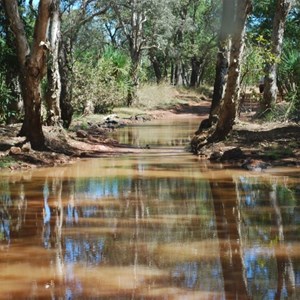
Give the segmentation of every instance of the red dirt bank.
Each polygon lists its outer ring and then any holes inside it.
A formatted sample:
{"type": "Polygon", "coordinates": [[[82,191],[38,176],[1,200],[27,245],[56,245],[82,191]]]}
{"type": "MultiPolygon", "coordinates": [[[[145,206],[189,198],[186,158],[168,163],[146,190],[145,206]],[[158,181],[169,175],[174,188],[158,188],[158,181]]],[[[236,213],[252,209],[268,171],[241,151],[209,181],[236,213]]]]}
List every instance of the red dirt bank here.
{"type": "MultiPolygon", "coordinates": [[[[180,104],[169,110],[156,110],[150,111],[144,116],[134,116],[125,120],[110,120],[106,122],[107,128],[102,124],[95,122],[89,124],[84,130],[80,128],[80,123],[73,127],[73,131],[67,133],[60,128],[46,127],[44,129],[49,148],[49,152],[40,152],[31,150],[27,144],[24,145],[24,138],[17,138],[19,126],[12,126],[0,127],[1,138],[0,139],[0,162],[9,159],[14,159],[8,166],[11,170],[18,169],[24,169],[39,166],[54,166],[60,164],[70,163],[82,157],[94,157],[106,155],[112,155],[124,153],[136,153],[142,150],[120,145],[115,141],[109,138],[107,134],[114,127],[125,124],[138,123],[151,119],[172,118],[199,118],[199,122],[208,116],[210,101],[190,101],[185,104],[180,104]]],[[[248,162],[248,170],[256,162],[266,162],[270,165],[298,165],[300,156],[300,129],[298,125],[294,124],[277,124],[273,123],[259,124],[243,122],[235,125],[234,130],[227,141],[204,147],[197,151],[200,156],[205,159],[220,160],[223,154],[228,150],[233,148],[240,149],[243,155],[238,157],[237,152],[233,152],[232,157],[228,157],[227,161],[235,165],[240,166],[248,162]]],[[[193,139],[200,139],[196,135],[193,139]]]]}

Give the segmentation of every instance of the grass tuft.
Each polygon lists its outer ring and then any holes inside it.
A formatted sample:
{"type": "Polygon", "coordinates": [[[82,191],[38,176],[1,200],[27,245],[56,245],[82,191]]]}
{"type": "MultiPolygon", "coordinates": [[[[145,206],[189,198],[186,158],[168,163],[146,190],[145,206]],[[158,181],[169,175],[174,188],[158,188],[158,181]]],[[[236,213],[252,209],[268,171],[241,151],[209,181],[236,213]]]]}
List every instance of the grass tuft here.
{"type": "Polygon", "coordinates": [[[0,157],[0,169],[3,168],[7,168],[15,164],[17,162],[14,160],[15,159],[9,156],[2,156],[4,157],[0,157]]]}

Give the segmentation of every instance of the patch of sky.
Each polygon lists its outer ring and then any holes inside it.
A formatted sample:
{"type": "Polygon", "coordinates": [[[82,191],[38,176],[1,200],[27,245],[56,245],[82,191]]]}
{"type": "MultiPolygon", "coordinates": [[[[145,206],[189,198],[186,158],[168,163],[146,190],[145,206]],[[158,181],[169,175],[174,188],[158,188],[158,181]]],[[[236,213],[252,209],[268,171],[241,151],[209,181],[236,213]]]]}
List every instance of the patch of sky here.
{"type": "Polygon", "coordinates": [[[92,241],[82,240],[67,238],[65,240],[66,249],[65,256],[65,263],[74,263],[83,262],[90,265],[97,265],[101,263],[103,258],[103,251],[105,243],[105,240],[102,238],[92,241]]]}

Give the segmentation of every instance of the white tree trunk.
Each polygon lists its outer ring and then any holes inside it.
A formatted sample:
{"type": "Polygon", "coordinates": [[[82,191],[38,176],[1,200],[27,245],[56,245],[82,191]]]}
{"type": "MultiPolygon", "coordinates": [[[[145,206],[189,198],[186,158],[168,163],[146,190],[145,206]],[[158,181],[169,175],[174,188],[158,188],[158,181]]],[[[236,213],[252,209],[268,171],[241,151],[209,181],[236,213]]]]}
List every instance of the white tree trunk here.
{"type": "Polygon", "coordinates": [[[226,87],[228,68],[230,57],[231,34],[234,20],[232,16],[234,8],[235,0],[223,0],[222,14],[222,18],[220,31],[218,41],[218,50],[216,66],[216,72],[214,86],[213,97],[211,106],[210,111],[210,119],[212,119],[213,115],[218,114],[222,98],[223,98],[226,87]]]}
{"type": "Polygon", "coordinates": [[[234,17],[234,21],[235,20],[233,24],[230,54],[230,60],[228,72],[228,78],[225,92],[222,105],[220,111],[219,116],[219,120],[215,131],[209,139],[209,141],[221,140],[225,138],[231,130],[236,116],[237,105],[239,92],[239,82],[240,76],[241,62],[244,45],[244,38],[246,21],[249,14],[252,8],[251,0],[237,0],[236,5],[236,13],[234,17]]]}
{"type": "Polygon", "coordinates": [[[265,78],[265,84],[263,96],[262,106],[261,108],[263,112],[265,112],[270,109],[274,106],[277,98],[277,66],[282,50],[283,41],[285,26],[286,19],[291,7],[291,0],[277,0],[274,18],[273,20],[272,39],[271,41],[272,45],[271,52],[272,58],[272,62],[267,64],[265,68],[266,73],[265,78]]]}
{"type": "Polygon", "coordinates": [[[60,29],[60,12],[59,8],[60,2],[59,0],[54,0],[51,7],[51,16],[48,33],[50,45],[50,57],[48,61],[48,72],[47,70],[48,86],[46,95],[47,117],[47,125],[56,125],[61,118],[60,102],[61,86],[61,81],[59,69],[59,45],[61,36],[60,29]]]}

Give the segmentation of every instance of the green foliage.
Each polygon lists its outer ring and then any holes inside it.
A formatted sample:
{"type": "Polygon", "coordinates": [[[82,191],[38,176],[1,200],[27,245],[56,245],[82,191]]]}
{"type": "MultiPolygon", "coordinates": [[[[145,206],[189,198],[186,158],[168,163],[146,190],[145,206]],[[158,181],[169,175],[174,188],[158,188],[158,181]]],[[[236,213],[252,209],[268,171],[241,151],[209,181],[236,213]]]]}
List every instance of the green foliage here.
{"type": "MultiPolygon", "coordinates": [[[[178,24],[179,29],[183,28],[182,32],[183,36],[181,42],[179,38],[180,48],[178,48],[178,42],[175,40],[173,52],[174,57],[178,59],[178,54],[186,69],[191,69],[192,60],[197,60],[200,64],[200,69],[205,75],[201,74],[201,83],[204,82],[213,85],[215,76],[215,60],[217,52],[217,36],[216,32],[218,32],[220,24],[219,25],[220,17],[220,3],[216,2],[216,3],[208,1],[201,1],[193,0],[188,6],[187,17],[178,24]]],[[[181,3],[181,14],[184,12],[186,4],[181,3]]]]}
{"type": "MultiPolygon", "coordinates": [[[[8,30],[8,23],[6,20],[3,9],[0,14],[0,123],[5,123],[19,120],[21,114],[19,105],[20,95],[18,80],[18,72],[19,66],[15,46],[14,36],[11,30],[8,30]]],[[[20,12],[25,26],[26,33],[32,34],[33,28],[35,18],[31,15],[25,7],[24,1],[19,1],[20,6],[22,7],[20,12]]]]}
{"type": "Polygon", "coordinates": [[[270,40],[272,27],[272,23],[275,11],[276,6],[275,4],[275,0],[254,0],[253,3],[253,11],[251,15],[250,16],[248,24],[248,30],[253,33],[255,37],[262,36],[268,41],[270,40]]]}
{"type": "Polygon", "coordinates": [[[7,168],[12,165],[15,164],[15,160],[12,157],[8,156],[3,156],[5,157],[1,157],[0,160],[0,169],[3,168],[7,168]]]}
{"type": "Polygon", "coordinates": [[[266,39],[263,35],[257,35],[252,33],[248,33],[246,39],[246,47],[245,47],[243,63],[242,68],[242,74],[243,84],[248,85],[257,85],[261,77],[264,77],[265,73],[264,69],[266,64],[270,64],[276,62],[278,63],[280,61],[272,54],[271,49],[270,41],[266,39]]]}
{"type": "Polygon", "coordinates": [[[284,88],[288,91],[294,92],[298,92],[299,94],[300,78],[300,54],[298,50],[294,49],[286,49],[283,53],[281,59],[281,61],[279,67],[279,80],[280,80],[283,87],[284,88]]]}
{"type": "Polygon", "coordinates": [[[6,84],[4,75],[1,72],[0,75],[0,123],[5,123],[9,117],[13,116],[16,113],[12,111],[10,111],[9,106],[11,99],[11,92],[9,88],[8,88],[6,84]]]}
{"type": "Polygon", "coordinates": [[[260,78],[264,76],[264,69],[266,57],[268,56],[269,51],[266,51],[265,46],[267,41],[260,37],[253,40],[253,36],[249,33],[246,39],[246,45],[244,53],[241,76],[242,80],[242,84],[248,86],[255,86],[259,83],[260,78]]]}
{"type": "Polygon", "coordinates": [[[256,45],[256,46],[260,48],[260,52],[259,52],[262,57],[265,64],[268,64],[279,63],[279,58],[274,55],[271,50],[271,46],[270,41],[269,39],[265,39],[262,35],[260,35],[255,39],[256,45]]]}
{"type": "Polygon", "coordinates": [[[243,69],[246,74],[245,79],[246,84],[257,84],[258,78],[264,76],[265,66],[276,63],[278,66],[277,72],[279,92],[279,96],[289,103],[280,103],[271,109],[267,115],[267,121],[283,121],[291,118],[299,120],[300,105],[299,84],[300,77],[299,56],[299,40],[300,36],[299,25],[299,4],[294,6],[287,17],[284,38],[283,52],[280,58],[275,57],[271,50],[271,38],[273,17],[275,12],[274,9],[276,6],[274,0],[261,0],[263,1],[254,0],[254,10],[249,22],[247,36],[248,36],[246,49],[247,57],[243,69]]]}
{"type": "Polygon", "coordinates": [[[296,205],[296,201],[295,192],[288,187],[289,186],[281,185],[277,185],[276,187],[276,191],[278,199],[280,205],[285,206],[292,206],[296,205]]]}
{"type": "Polygon", "coordinates": [[[289,106],[285,113],[285,118],[296,118],[299,122],[300,106],[300,54],[298,50],[294,49],[287,49],[283,52],[279,66],[278,74],[279,82],[281,88],[286,96],[285,99],[289,102],[289,106]]]}
{"type": "Polygon", "coordinates": [[[279,147],[272,148],[268,150],[265,151],[265,155],[270,159],[275,160],[280,159],[286,157],[293,156],[293,151],[290,147],[286,147],[278,146],[279,147]]]}
{"type": "MultiPolygon", "coordinates": [[[[84,62],[95,61],[101,56],[104,51],[104,45],[106,44],[105,37],[103,30],[103,24],[95,20],[81,27],[78,33],[74,47],[74,60],[84,62]]],[[[69,17],[74,18],[72,15],[69,17]]],[[[68,25],[72,27],[72,24],[68,25]]],[[[69,20],[66,21],[69,22],[69,20]]]]}
{"type": "Polygon", "coordinates": [[[88,105],[92,106],[95,113],[103,113],[110,112],[113,107],[120,105],[125,102],[126,93],[128,89],[128,80],[129,64],[127,56],[122,53],[121,51],[113,49],[112,47],[107,47],[103,55],[94,65],[90,62],[76,62],[74,68],[74,105],[75,113],[80,114],[84,113],[88,105]]]}
{"type": "MultiPolygon", "coordinates": [[[[69,40],[73,48],[69,52],[70,71],[74,71],[73,92],[75,114],[82,114],[89,104],[94,112],[105,112],[125,102],[127,94],[131,87],[129,73],[130,59],[127,35],[132,31],[131,5],[127,0],[111,1],[120,7],[120,12],[123,22],[119,21],[112,5],[105,13],[92,17],[98,10],[110,4],[105,0],[79,1],[65,1],[61,2],[62,16],[62,35],[65,41],[69,40]],[[121,30],[124,22],[126,30],[121,30]]],[[[156,78],[152,61],[158,62],[160,73],[163,80],[170,78],[171,67],[180,67],[187,86],[191,79],[192,67],[199,73],[198,82],[212,86],[214,82],[217,45],[217,38],[220,27],[222,1],[185,0],[151,0],[138,2],[136,10],[145,16],[139,36],[142,41],[142,56],[138,75],[140,83],[154,82],[156,78]]],[[[253,0],[253,10],[248,23],[246,44],[241,76],[242,83],[247,86],[257,86],[258,81],[264,74],[264,66],[277,60],[271,53],[271,43],[272,23],[276,7],[275,0],[253,0]]],[[[289,104],[288,108],[278,107],[273,114],[275,119],[281,114],[290,117],[300,116],[299,77],[300,16],[299,2],[295,4],[287,20],[284,44],[286,49],[279,64],[279,81],[289,104]]],[[[14,37],[7,29],[4,12],[0,11],[0,122],[5,122],[13,113],[9,107],[11,100],[16,99],[15,94],[19,92],[11,85],[7,86],[4,82],[10,82],[10,78],[16,78],[18,66],[14,46],[14,37]]],[[[35,22],[35,15],[28,5],[28,1],[19,1],[21,14],[28,37],[32,36],[35,22]]],[[[42,89],[46,90],[48,81],[44,79],[42,89]]],[[[140,100],[134,104],[141,104],[140,100]]]]}
{"type": "Polygon", "coordinates": [[[110,77],[113,77],[116,82],[121,85],[125,83],[128,77],[129,67],[129,60],[127,56],[122,52],[113,48],[114,47],[107,47],[102,57],[99,62],[99,63],[102,67],[103,72],[108,72],[110,77]]]}

